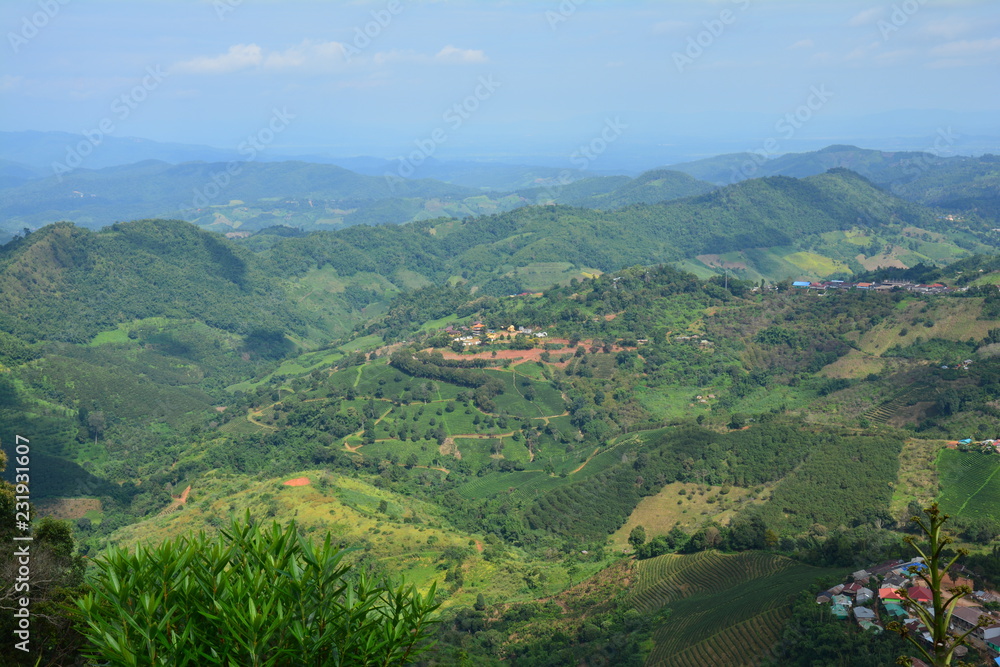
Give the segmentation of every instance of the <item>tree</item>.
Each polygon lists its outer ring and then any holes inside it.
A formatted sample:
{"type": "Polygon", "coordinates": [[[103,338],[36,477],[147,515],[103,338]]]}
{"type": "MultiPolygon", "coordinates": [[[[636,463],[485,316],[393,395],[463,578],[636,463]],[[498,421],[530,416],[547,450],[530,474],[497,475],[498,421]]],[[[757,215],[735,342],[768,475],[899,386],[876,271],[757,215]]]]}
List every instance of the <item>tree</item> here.
{"type": "Polygon", "coordinates": [[[81,615],[80,629],[90,643],[86,653],[106,665],[239,665],[267,667],[290,665],[331,666],[408,665],[426,650],[430,616],[436,608],[434,586],[424,595],[402,584],[377,583],[365,572],[351,573],[351,566],[343,563],[343,552],[332,544],[329,533],[320,545],[299,535],[294,520],[284,529],[275,522],[267,529],[254,524],[248,514],[243,522],[234,521],[215,538],[202,533],[136,549],[114,548],[96,562],[98,573],[90,592],[76,603],[81,615]]]}
{"type": "Polygon", "coordinates": [[[99,436],[103,434],[106,426],[106,421],[103,412],[97,411],[88,414],[88,425],[90,433],[94,438],[96,444],[99,436]]]}
{"type": "Polygon", "coordinates": [[[645,543],[647,538],[646,532],[643,526],[639,525],[633,528],[629,535],[628,540],[631,546],[635,549],[637,549],[645,543]]]}
{"type": "MultiPolygon", "coordinates": [[[[946,667],[951,665],[955,650],[964,643],[965,638],[978,627],[985,625],[985,617],[981,618],[978,625],[955,637],[950,636],[948,631],[955,604],[973,591],[967,586],[959,586],[946,591],[942,590],[944,576],[960,557],[968,555],[968,550],[960,549],[949,560],[944,551],[954,539],[942,533],[943,524],[951,517],[940,512],[936,502],[923,510],[927,520],[915,515],[911,519],[928,540],[926,547],[921,549],[913,535],[904,536],[904,541],[911,545],[924,560],[924,568],[913,566],[910,571],[924,581],[932,594],[933,611],[929,611],[912,599],[904,588],[897,591],[906,605],[928,629],[933,640],[933,647],[928,651],[919,640],[911,635],[906,627],[897,622],[890,623],[887,627],[912,643],[932,667],[946,667]],[[946,599],[946,593],[952,594],[946,599]]],[[[898,664],[912,665],[911,659],[905,656],[898,659],[898,664]]]]}

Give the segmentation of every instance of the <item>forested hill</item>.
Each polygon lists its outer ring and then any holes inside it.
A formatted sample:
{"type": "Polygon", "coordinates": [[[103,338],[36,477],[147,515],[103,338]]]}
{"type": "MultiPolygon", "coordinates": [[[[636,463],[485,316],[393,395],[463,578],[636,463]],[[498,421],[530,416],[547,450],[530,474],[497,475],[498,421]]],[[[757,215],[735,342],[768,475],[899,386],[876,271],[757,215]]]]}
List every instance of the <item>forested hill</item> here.
{"type": "MultiPolygon", "coordinates": [[[[317,337],[329,339],[335,320],[356,317],[362,308],[413,287],[460,278],[489,296],[546,288],[570,275],[541,272],[531,279],[530,271],[555,265],[611,272],[628,266],[687,261],[713,253],[780,246],[823,252],[828,243],[822,235],[840,230],[864,229],[875,234],[917,228],[957,234],[927,209],[895,198],[850,171],[837,170],[801,180],[783,177],[752,180],[695,197],[656,204],[638,204],[611,211],[540,205],[473,219],[439,219],[399,226],[362,226],[299,237],[272,236],[268,243],[254,245],[252,236],[245,246],[179,221],[143,221],[118,224],[95,233],[64,223],[50,226],[4,247],[0,254],[0,328],[28,340],[50,339],[83,341],[122,322],[160,315],[197,319],[218,328],[243,334],[263,323],[285,333],[303,332],[307,326],[317,337]],[[302,287],[301,297],[289,300],[289,285],[302,287]],[[317,273],[342,281],[336,286],[324,283],[317,273]],[[326,299],[309,311],[317,293],[326,299]],[[312,295],[311,301],[299,307],[300,300],[312,295]]],[[[780,263],[766,276],[774,280],[799,275],[795,266],[780,263]]],[[[737,268],[734,275],[756,278],[737,268]]],[[[848,244],[848,253],[857,253],[859,246],[848,244]]]]}
{"type": "MultiPolygon", "coordinates": [[[[804,179],[777,177],[751,180],[696,197],[657,204],[636,205],[608,212],[565,207],[531,207],[471,220],[434,220],[398,227],[353,228],[331,233],[316,233],[307,238],[278,240],[268,255],[278,269],[297,274],[318,266],[330,265],[344,276],[363,271],[392,275],[401,270],[413,271],[435,282],[457,275],[482,286],[503,277],[514,268],[542,262],[566,262],[608,271],[631,265],[677,261],[703,254],[742,249],[820,243],[819,233],[858,228],[941,227],[931,211],[889,195],[853,172],[838,170],[804,179]]],[[[512,293],[518,285],[504,283],[498,293],[512,293]]]]}
{"type": "Polygon", "coordinates": [[[258,162],[216,163],[193,162],[176,165],[151,160],[134,164],[95,170],[84,169],[25,183],[18,187],[0,191],[0,218],[15,219],[34,224],[53,219],[69,219],[87,226],[101,226],[120,220],[141,217],[176,217],[182,212],[195,215],[198,210],[237,201],[254,202],[269,198],[272,208],[278,200],[289,198],[332,200],[349,209],[361,202],[373,202],[409,197],[430,198],[467,197],[479,194],[478,190],[427,179],[421,180],[387,179],[381,176],[366,176],[332,165],[297,162],[264,163],[258,162]]]}
{"type": "Polygon", "coordinates": [[[139,221],[114,225],[96,233],[65,223],[51,225],[0,248],[0,328],[31,342],[44,339],[83,342],[116,324],[147,317],[195,318],[218,328],[244,334],[270,323],[287,332],[303,324],[275,287],[273,276],[263,276],[256,256],[220,237],[180,221],[139,221]]]}
{"type": "Polygon", "coordinates": [[[822,173],[830,169],[845,168],[857,172],[882,187],[907,200],[927,205],[962,211],[971,211],[1000,221],[1000,158],[994,155],[974,157],[950,155],[952,136],[943,131],[933,139],[928,151],[886,151],[865,149],[854,146],[834,145],[817,151],[786,154],[768,160],[751,153],[728,154],[669,167],[711,183],[726,184],[746,179],[780,175],[801,178],[822,173]]]}
{"type": "Polygon", "coordinates": [[[913,167],[923,171],[951,163],[970,159],[962,157],[944,157],[947,141],[944,137],[936,153],[917,151],[887,151],[867,149],[849,145],[832,145],[819,150],[801,153],[790,153],[767,159],[753,153],[740,153],[720,155],[695,161],[673,165],[669,168],[686,173],[703,180],[720,184],[727,184],[737,180],[777,175],[791,176],[800,178],[818,174],[834,168],[847,168],[880,183],[892,182],[901,177],[903,170],[909,168],[911,176],[915,173],[913,167]]]}
{"type": "Polygon", "coordinates": [[[620,176],[592,178],[552,188],[538,188],[518,193],[530,201],[561,204],[587,208],[610,209],[641,203],[655,203],[704,194],[716,188],[711,184],[697,179],[683,172],[664,169],[646,171],[634,179],[620,176]]]}

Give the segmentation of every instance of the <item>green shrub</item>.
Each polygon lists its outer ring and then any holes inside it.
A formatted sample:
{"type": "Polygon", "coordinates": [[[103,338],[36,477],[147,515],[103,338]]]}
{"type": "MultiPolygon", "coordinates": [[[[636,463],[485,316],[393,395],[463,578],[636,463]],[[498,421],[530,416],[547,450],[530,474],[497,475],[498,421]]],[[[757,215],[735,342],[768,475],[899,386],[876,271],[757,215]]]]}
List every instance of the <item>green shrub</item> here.
{"type": "Polygon", "coordinates": [[[434,586],[423,596],[411,586],[377,583],[363,572],[351,577],[350,566],[342,563],[344,552],[332,545],[329,534],[320,545],[299,535],[294,521],[285,529],[274,523],[268,529],[252,523],[248,514],[245,522],[234,522],[217,537],[182,537],[154,546],[139,546],[133,554],[124,548],[113,548],[97,563],[98,573],[89,593],[77,602],[81,615],[80,630],[89,642],[88,654],[103,664],[116,666],[175,665],[216,665],[256,667],[294,665],[337,666],[401,665],[411,663],[428,648],[426,642],[431,613],[436,609],[434,586]]]}

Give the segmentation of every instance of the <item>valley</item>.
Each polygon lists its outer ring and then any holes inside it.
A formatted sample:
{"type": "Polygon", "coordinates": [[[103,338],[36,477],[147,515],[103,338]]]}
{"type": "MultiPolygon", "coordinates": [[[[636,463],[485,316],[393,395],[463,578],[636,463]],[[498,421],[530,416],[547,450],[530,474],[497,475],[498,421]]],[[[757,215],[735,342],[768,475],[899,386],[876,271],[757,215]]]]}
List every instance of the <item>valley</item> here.
{"type": "Polygon", "coordinates": [[[81,554],[93,559],[113,547],[155,544],[202,530],[215,535],[242,517],[296,524],[305,537],[331,536],[356,570],[375,576],[403,577],[423,592],[435,588],[440,606],[432,664],[457,664],[473,654],[480,664],[570,664],[596,654],[620,664],[740,664],[748,651],[763,665],[774,650],[791,651],[782,628],[801,621],[795,600],[818,579],[843,577],[864,563],[904,556],[907,519],[930,501],[940,502],[982,585],[997,585],[998,454],[949,448],[948,442],[996,439],[1000,389],[999,266],[991,223],[966,212],[957,217],[897,198],[849,171],[837,170],[803,178],[767,177],[669,201],[603,209],[544,204],[484,215],[315,232],[274,225],[234,239],[177,219],[123,222],[95,231],[62,222],[22,235],[0,248],[0,408],[4,416],[0,440],[12,461],[14,435],[31,433],[36,458],[32,497],[39,511],[69,521],[81,554]]]}

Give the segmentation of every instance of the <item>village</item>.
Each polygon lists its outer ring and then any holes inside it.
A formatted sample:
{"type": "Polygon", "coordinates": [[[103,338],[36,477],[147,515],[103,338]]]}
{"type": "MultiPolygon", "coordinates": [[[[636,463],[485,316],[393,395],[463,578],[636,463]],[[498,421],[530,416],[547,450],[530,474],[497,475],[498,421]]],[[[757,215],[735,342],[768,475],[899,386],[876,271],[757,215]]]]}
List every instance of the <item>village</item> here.
{"type": "Polygon", "coordinates": [[[492,342],[502,339],[512,340],[517,337],[522,336],[537,338],[546,338],[549,334],[544,331],[538,331],[529,327],[511,325],[504,329],[496,330],[487,328],[482,322],[476,322],[469,326],[461,326],[457,327],[450,325],[444,329],[445,333],[452,337],[453,343],[457,343],[467,347],[483,344],[485,342],[492,342]]]}
{"type": "Polygon", "coordinates": [[[963,452],[978,452],[986,454],[996,453],[1000,453],[1000,439],[987,439],[980,441],[975,441],[969,437],[965,439],[956,441],[948,441],[945,446],[950,449],[956,449],[963,452]]]}
{"type": "MultiPolygon", "coordinates": [[[[929,647],[932,643],[931,635],[917,615],[912,613],[912,605],[918,604],[933,614],[932,592],[920,574],[929,569],[919,557],[910,562],[895,560],[854,572],[847,581],[820,593],[816,599],[817,604],[830,606],[830,613],[835,618],[845,621],[851,618],[863,629],[879,633],[884,631],[886,624],[894,621],[900,623],[913,636],[921,638],[929,647]],[[909,602],[901,594],[904,590],[909,602]]],[[[967,641],[978,650],[986,653],[1000,665],[1000,613],[988,609],[1000,609],[1000,595],[996,591],[980,590],[958,601],[953,610],[950,626],[951,633],[958,635],[972,629],[967,641]]],[[[967,587],[973,591],[973,581],[954,573],[945,573],[942,582],[942,590],[949,591],[958,587],[967,587]]],[[[963,646],[956,650],[956,657],[965,656],[969,649],[963,646]]],[[[914,658],[913,667],[926,667],[926,663],[914,658]]]]}
{"type": "Polygon", "coordinates": [[[862,282],[853,283],[840,280],[831,280],[822,282],[794,281],[791,286],[796,289],[829,290],[845,290],[854,289],[881,292],[888,292],[896,290],[906,291],[923,294],[941,294],[962,291],[961,288],[946,286],[940,283],[928,284],[919,284],[908,281],[862,282]]]}

